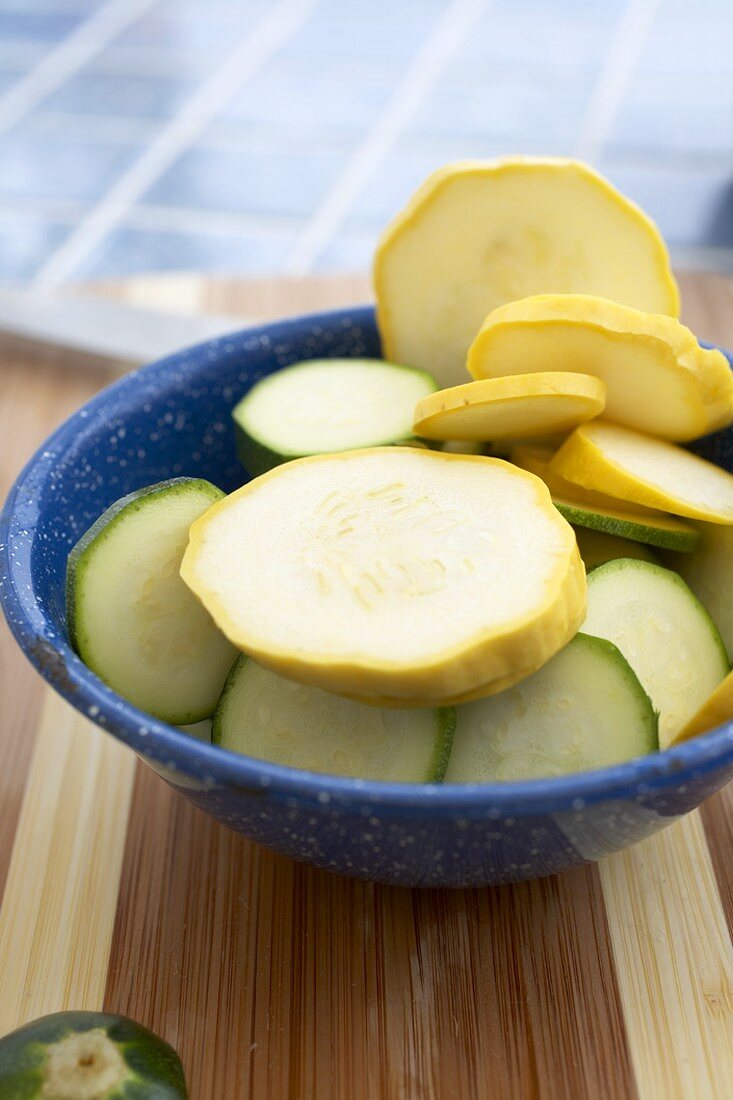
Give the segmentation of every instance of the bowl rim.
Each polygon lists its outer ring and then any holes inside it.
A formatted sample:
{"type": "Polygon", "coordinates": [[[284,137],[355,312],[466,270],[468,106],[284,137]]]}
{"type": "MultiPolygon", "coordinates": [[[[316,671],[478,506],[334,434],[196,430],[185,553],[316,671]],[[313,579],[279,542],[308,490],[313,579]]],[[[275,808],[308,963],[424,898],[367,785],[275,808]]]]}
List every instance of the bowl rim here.
{"type": "Polygon", "coordinates": [[[605,768],[563,776],[518,781],[466,784],[409,784],[340,777],[305,771],[248,757],[199,740],[143,712],[119,696],[85,666],[56,627],[36,594],[31,567],[34,532],[41,511],[33,502],[72,441],[107,419],[110,405],[133,398],[141,376],[149,382],[175,365],[194,370],[221,343],[246,345],[252,339],[293,337],[300,329],[348,324],[375,329],[375,314],[372,305],[307,314],[238,330],[184,349],[130,372],[100,391],[57,428],[34,453],[15,480],[0,514],[0,602],[13,635],[29,660],[52,687],[86,717],[148,760],[168,770],[168,779],[185,787],[192,780],[201,791],[238,788],[244,793],[283,799],[288,804],[357,806],[362,814],[374,806],[408,814],[427,810],[431,816],[466,817],[532,816],[561,811],[576,811],[588,804],[615,800],[644,802],[651,792],[684,790],[685,785],[733,764],[733,721],[677,746],[605,768]],[[13,531],[20,524],[23,534],[13,531]]]}

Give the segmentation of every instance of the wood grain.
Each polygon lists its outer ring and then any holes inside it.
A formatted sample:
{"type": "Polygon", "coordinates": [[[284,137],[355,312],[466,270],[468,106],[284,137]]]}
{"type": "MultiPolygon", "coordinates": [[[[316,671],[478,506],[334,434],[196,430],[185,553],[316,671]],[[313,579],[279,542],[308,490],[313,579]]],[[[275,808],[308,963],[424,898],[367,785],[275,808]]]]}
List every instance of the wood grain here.
{"type": "MultiPolygon", "coordinates": [[[[0,745],[0,891],[10,865],[0,913],[0,1032],[31,1015],[73,1004],[126,1012],[157,1030],[182,1052],[193,1100],[453,1100],[636,1100],[728,1100],[733,1094],[730,1001],[731,962],[725,912],[733,922],[733,796],[729,788],[685,821],[625,853],[559,877],[517,886],[473,891],[406,891],[360,883],[294,864],[226,831],[185,802],[116,743],[75,716],[33,676],[4,630],[0,642],[0,685],[11,700],[0,745]]],[[[368,280],[209,280],[180,276],[105,285],[96,291],[171,308],[273,317],[367,299],[368,280]]],[[[0,360],[0,478],[4,487],[43,435],[105,379],[61,361],[12,361],[0,360]]],[[[733,345],[731,283],[717,276],[682,278],[685,317],[704,337],[733,345]]]]}
{"type": "Polygon", "coordinates": [[[686,1100],[691,1097],[733,1097],[733,952],[699,811],[694,812],[646,841],[601,862],[599,866],[630,1049],[641,1100],[686,1100]]]}
{"type": "MultiPolygon", "coordinates": [[[[90,396],[98,386],[104,384],[104,376],[94,377],[83,371],[58,370],[62,357],[48,356],[44,359],[23,357],[5,352],[0,360],[0,501],[4,499],[21,467],[52,429],[90,396]]],[[[21,657],[3,619],[0,623],[0,697],[13,703],[5,708],[2,738],[2,765],[0,769],[0,900],[3,893],[27,773],[34,744],[36,724],[42,698],[37,677],[31,666],[21,657]]]]}
{"type": "Polygon", "coordinates": [[[632,1100],[635,1093],[597,875],[591,868],[542,882],[483,891],[411,891],[378,887],[296,865],[218,827],[142,770],[136,782],[104,1007],[129,1014],[164,1034],[182,1053],[194,1097],[259,1097],[439,1098],[448,1080],[459,1097],[498,1100],[537,1095],[558,1100],[602,1094],[610,1100],[632,1100]],[[132,971],[149,975],[146,982],[129,982],[132,971]],[[226,1053],[234,1049],[240,1053],[234,1064],[226,1053]]]}
{"type": "Polygon", "coordinates": [[[709,844],[712,865],[715,873],[721,900],[727,921],[729,933],[733,937],[733,875],[731,865],[731,857],[733,853],[733,784],[729,784],[700,807],[700,812],[709,844]]]}
{"type": "Polygon", "coordinates": [[[0,1034],[48,1012],[68,1008],[101,1009],[114,918],[135,763],[134,755],[47,691],[18,823],[0,916],[0,973],[3,985],[0,1000],[0,1034]]]}

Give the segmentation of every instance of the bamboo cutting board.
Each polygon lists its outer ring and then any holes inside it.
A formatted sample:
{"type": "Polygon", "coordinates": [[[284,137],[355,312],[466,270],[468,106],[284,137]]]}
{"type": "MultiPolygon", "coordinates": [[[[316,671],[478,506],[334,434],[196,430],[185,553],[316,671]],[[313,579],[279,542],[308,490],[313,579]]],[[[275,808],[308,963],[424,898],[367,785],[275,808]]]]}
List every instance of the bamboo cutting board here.
{"type": "MultiPolygon", "coordinates": [[[[360,883],[294,864],[222,828],[176,795],[124,747],[91,725],[43,686],[3,628],[0,638],[0,689],[4,714],[0,758],[0,1034],[41,1014],[66,1008],[103,1009],[128,1014],[161,1034],[182,1053],[192,1100],[695,1100],[733,1098],[733,785],[667,831],[599,864],[528,884],[467,891],[411,891],[360,883]]],[[[22,462],[58,422],[111,378],[48,354],[41,358],[0,358],[0,493],[3,498],[22,462]]],[[[101,292],[161,306],[269,317],[365,300],[369,289],[359,278],[252,282],[181,277],[139,279],[101,292]]],[[[733,288],[719,276],[683,278],[686,320],[704,337],[733,347],[733,288]]]]}

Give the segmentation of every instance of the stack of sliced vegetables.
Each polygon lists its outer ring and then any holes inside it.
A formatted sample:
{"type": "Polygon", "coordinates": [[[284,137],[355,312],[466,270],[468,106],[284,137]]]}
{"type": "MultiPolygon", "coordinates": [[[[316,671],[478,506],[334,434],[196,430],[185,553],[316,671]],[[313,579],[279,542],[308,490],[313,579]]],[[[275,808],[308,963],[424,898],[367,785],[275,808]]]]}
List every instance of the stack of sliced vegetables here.
{"type": "Polygon", "coordinates": [[[652,222],[597,173],[571,160],[519,158],[448,166],[430,178],[382,237],[375,261],[378,321],[387,360],[330,359],[293,364],[255,384],[232,411],[240,455],[253,480],[227,497],[205,482],[183,478],[151,487],[114,505],[82,539],[69,558],[68,630],[79,655],[113,688],[144,710],[178,725],[213,719],[213,742],[260,759],[334,774],[403,782],[509,781],[599,768],[675,744],[733,716],[733,604],[727,579],[733,562],[733,477],[679,445],[733,424],[733,374],[722,352],[703,347],[677,317],[680,302],[664,244],[652,222]]]}

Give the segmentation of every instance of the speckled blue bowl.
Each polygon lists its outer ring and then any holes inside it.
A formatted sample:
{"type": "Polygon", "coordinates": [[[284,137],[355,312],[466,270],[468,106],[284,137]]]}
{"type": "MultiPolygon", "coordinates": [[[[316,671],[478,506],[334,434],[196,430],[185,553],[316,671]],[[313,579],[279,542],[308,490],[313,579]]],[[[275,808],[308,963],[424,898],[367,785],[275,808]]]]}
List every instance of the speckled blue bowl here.
{"type": "MultiPolygon", "coordinates": [[[[68,550],[114,498],[175,474],[201,476],[230,491],[243,482],[228,413],[257,378],[301,358],[380,355],[380,346],[372,309],[359,308],[262,326],[189,349],[128,376],[104,391],[63,425],[34,456],[14,485],[0,519],[0,566],[2,606],[18,642],[42,675],[81,712],[131,747],[183,795],[224,824],[297,859],[348,874],[403,885],[460,886],[505,882],[549,874],[599,857],[643,838],[691,809],[733,777],[733,725],[727,725],[664,754],[656,754],[609,769],[557,779],[495,785],[397,785],[327,777],[260,762],[200,742],[144,714],[116,695],[85,667],[67,644],[64,623],[64,579],[68,550]]],[[[729,468],[733,465],[733,430],[702,441],[699,451],[729,468]]]]}

